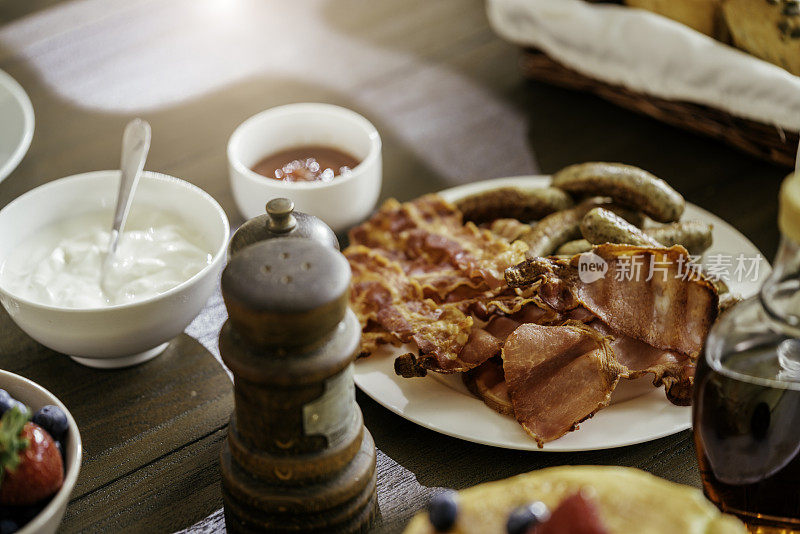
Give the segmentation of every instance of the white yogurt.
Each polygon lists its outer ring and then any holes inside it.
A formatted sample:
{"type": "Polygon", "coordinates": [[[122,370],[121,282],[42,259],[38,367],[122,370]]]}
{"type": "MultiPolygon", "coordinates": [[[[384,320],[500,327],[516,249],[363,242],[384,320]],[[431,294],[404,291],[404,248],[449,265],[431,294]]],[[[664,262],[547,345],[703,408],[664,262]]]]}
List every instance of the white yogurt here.
{"type": "Polygon", "coordinates": [[[160,294],[189,279],[211,263],[213,256],[203,238],[176,215],[145,206],[133,206],[119,242],[113,265],[101,287],[101,270],[108,246],[112,216],[111,211],[99,211],[82,214],[39,229],[14,250],[0,267],[0,273],[4,286],[17,296],[42,304],[73,308],[94,308],[129,303],[160,294]]]}

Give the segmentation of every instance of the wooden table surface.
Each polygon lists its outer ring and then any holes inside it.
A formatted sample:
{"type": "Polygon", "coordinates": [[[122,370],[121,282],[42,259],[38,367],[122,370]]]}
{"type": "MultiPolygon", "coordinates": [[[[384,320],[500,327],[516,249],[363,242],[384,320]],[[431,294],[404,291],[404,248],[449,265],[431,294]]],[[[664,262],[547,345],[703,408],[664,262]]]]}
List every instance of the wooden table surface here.
{"type": "MultiPolygon", "coordinates": [[[[203,187],[223,205],[233,225],[241,224],[228,184],[225,151],[227,138],[241,120],[268,107],[296,101],[325,101],[350,107],[368,117],[380,131],[384,145],[384,196],[403,200],[459,183],[494,177],[554,171],[568,164],[590,160],[619,161],[639,165],[666,179],[688,199],[735,225],[771,259],[777,247],[776,213],[778,184],[787,171],[741,154],[725,146],[624,111],[594,97],[523,81],[518,70],[518,50],[494,36],[486,21],[483,0],[314,0],[265,2],[261,0],[0,0],[0,67],[16,78],[30,95],[37,116],[33,144],[19,167],[0,186],[0,207],[35,186],[66,175],[117,166],[121,131],[126,121],[140,115],[153,125],[153,144],[147,168],[183,178],[203,187]]],[[[375,531],[397,532],[438,487],[460,488],[555,464],[617,464],[639,467],[671,480],[695,485],[699,482],[689,431],[635,447],[575,454],[509,451],[459,441],[415,426],[359,394],[358,400],[378,448],[380,518],[375,531]]],[[[181,527],[211,530],[224,528],[219,512],[204,520],[213,502],[169,492],[163,507],[142,509],[142,514],[168,514],[180,507],[181,527]]],[[[215,335],[225,315],[216,299],[188,332],[216,355],[215,335]]],[[[50,354],[53,366],[62,356],[50,354]]]]}

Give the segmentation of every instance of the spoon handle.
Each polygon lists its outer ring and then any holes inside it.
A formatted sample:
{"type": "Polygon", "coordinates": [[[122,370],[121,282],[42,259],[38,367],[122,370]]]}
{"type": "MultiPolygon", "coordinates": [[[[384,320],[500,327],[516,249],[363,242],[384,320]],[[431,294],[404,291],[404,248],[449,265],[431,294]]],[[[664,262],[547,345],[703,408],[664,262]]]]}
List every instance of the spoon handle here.
{"type": "Polygon", "coordinates": [[[127,123],[123,136],[121,162],[121,178],[108,252],[109,257],[114,255],[121,234],[130,209],[134,190],[139,179],[150,147],[151,131],[149,123],[141,119],[137,118],[127,123]]]}

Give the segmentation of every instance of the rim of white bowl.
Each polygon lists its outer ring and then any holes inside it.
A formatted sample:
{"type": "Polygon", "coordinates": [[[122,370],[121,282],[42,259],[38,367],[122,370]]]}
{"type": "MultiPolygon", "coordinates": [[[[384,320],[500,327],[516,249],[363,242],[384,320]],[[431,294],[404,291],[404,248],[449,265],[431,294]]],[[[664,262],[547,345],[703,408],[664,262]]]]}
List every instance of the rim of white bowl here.
{"type": "Polygon", "coordinates": [[[0,165],[0,181],[8,177],[19,164],[27,152],[31,144],[35,128],[35,117],[33,108],[29,97],[21,85],[10,75],[4,71],[0,70],[0,86],[5,87],[20,106],[24,119],[24,133],[16,147],[5,164],[0,165]]]}
{"type": "Polygon", "coordinates": [[[78,477],[82,461],[82,441],[79,428],[72,415],[63,403],[50,391],[33,381],[23,376],[0,369],[0,385],[4,385],[4,378],[8,378],[22,383],[26,389],[32,389],[37,390],[49,399],[49,403],[57,406],[65,413],[68,423],[68,434],[70,438],[75,440],[73,453],[68,455],[69,465],[66,470],[62,486],[45,507],[30,521],[19,529],[20,534],[34,533],[42,529],[60,506],[67,504],[78,477]]]}
{"type": "Polygon", "coordinates": [[[323,189],[345,183],[355,178],[363,167],[373,163],[380,155],[382,147],[382,142],[378,131],[370,121],[360,114],[348,108],[332,104],[322,103],[305,102],[288,104],[269,108],[250,117],[241,123],[230,136],[227,147],[227,154],[230,164],[243,176],[254,182],[289,191],[296,189],[323,189]],[[234,156],[234,145],[240,144],[240,139],[246,135],[245,130],[254,123],[274,116],[307,113],[334,115],[356,123],[364,130],[370,140],[370,148],[365,158],[345,176],[339,176],[329,182],[317,181],[287,182],[280,180],[275,180],[257,173],[245,165],[239,158],[234,156]]]}
{"type": "MultiPolygon", "coordinates": [[[[197,193],[211,204],[217,212],[223,224],[223,239],[215,251],[210,263],[193,276],[168,290],[153,296],[127,303],[98,307],[76,308],[57,306],[41,303],[18,295],[3,286],[3,277],[0,275],[0,291],[12,298],[32,307],[46,310],[77,314],[84,313],[93,313],[132,308],[164,299],[181,291],[194,283],[202,277],[220,261],[225,258],[230,232],[229,221],[223,209],[211,195],[201,188],[187,181],[168,175],[152,171],[143,171],[141,179],[170,182],[197,193]]],[[[16,198],[0,211],[0,218],[5,210],[22,201],[27,196],[54,187],[58,184],[68,181],[90,180],[99,175],[111,173],[119,173],[119,170],[100,170],[68,176],[41,185],[16,198]]],[[[0,271],[5,262],[5,258],[0,258],[0,271]]]]}

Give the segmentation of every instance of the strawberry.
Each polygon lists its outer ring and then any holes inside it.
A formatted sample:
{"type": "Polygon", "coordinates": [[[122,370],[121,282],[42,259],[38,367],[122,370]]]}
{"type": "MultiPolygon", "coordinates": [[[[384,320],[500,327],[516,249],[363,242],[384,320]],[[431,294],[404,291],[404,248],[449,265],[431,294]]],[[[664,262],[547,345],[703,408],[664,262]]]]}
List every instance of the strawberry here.
{"type": "Polygon", "coordinates": [[[44,429],[33,423],[27,422],[28,414],[13,408],[4,414],[0,422],[0,505],[27,505],[34,504],[54,494],[62,486],[64,473],[62,458],[53,439],[44,429]]]}
{"type": "Polygon", "coordinates": [[[590,499],[579,492],[564,499],[552,513],[548,521],[531,529],[528,534],[608,534],[602,523],[597,505],[590,499]]]}

